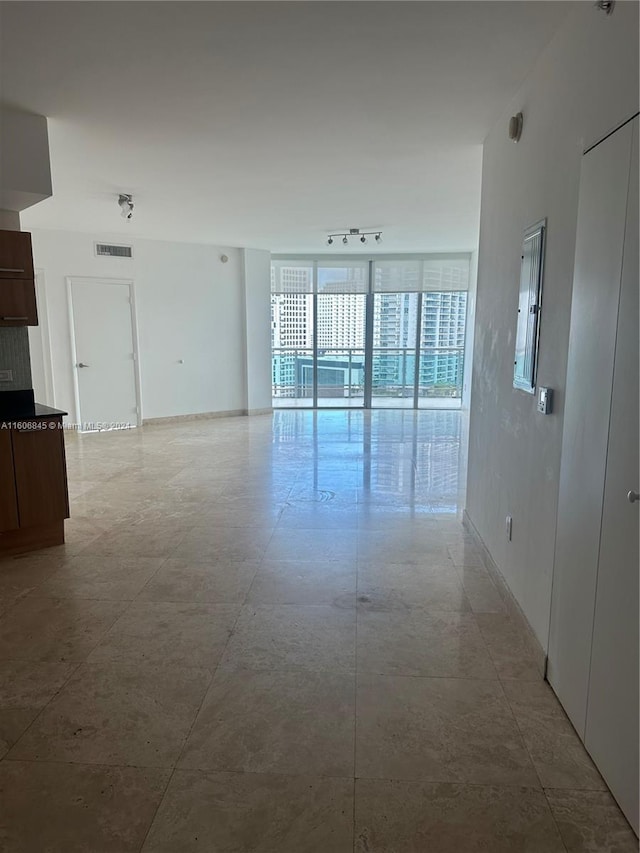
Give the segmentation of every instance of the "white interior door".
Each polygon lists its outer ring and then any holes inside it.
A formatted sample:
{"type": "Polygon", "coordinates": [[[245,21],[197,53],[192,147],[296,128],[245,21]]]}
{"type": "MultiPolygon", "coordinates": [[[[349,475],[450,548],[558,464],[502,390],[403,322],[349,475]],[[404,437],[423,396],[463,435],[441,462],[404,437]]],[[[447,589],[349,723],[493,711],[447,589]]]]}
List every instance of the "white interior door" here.
{"type": "Polygon", "coordinates": [[[638,571],[639,561],[640,503],[629,501],[627,493],[640,491],[638,438],[639,432],[639,351],[638,328],[639,303],[638,230],[638,119],[634,123],[634,136],[616,346],[597,587],[586,725],[585,744],[634,829],[638,832],[638,802],[639,651],[638,647],[639,593],[638,571]]]}
{"type": "Polygon", "coordinates": [[[83,430],[96,430],[121,428],[138,425],[138,400],[136,374],[136,359],[130,283],[96,279],[75,278],[70,280],[76,383],[79,421],[83,430]]]}
{"type": "Polygon", "coordinates": [[[548,678],[573,724],[583,740],[585,732],[592,637],[610,413],[631,152],[632,127],[628,124],[584,156],[582,163],[566,388],[549,647],[548,678]]]}

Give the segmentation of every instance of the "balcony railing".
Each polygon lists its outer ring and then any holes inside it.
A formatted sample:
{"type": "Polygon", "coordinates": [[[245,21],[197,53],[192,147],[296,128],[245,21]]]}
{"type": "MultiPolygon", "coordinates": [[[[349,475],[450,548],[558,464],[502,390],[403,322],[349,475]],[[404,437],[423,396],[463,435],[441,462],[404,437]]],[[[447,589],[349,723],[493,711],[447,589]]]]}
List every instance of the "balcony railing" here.
{"type": "MultiPolygon", "coordinates": [[[[365,354],[363,348],[343,348],[319,349],[315,366],[313,350],[309,348],[274,348],[272,352],[272,391],[274,399],[314,399],[314,375],[317,369],[317,398],[351,399],[364,397],[365,369],[365,354]]],[[[425,347],[420,350],[418,397],[461,399],[462,394],[464,347],[425,347]]],[[[374,347],[372,355],[372,398],[409,398],[414,396],[416,373],[416,348],[374,347]]]]}

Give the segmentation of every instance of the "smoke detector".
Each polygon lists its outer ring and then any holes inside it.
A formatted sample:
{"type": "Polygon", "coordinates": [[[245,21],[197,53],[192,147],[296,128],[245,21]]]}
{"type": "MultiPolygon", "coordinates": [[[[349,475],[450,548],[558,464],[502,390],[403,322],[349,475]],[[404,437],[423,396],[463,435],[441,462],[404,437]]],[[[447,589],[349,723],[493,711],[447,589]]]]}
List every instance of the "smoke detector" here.
{"type": "Polygon", "coordinates": [[[615,0],[599,0],[594,4],[596,8],[606,13],[606,15],[611,15],[613,12],[615,4],[615,0]]]}
{"type": "Polygon", "coordinates": [[[522,112],[519,112],[510,118],[509,122],[508,131],[509,139],[516,143],[520,140],[522,134],[523,124],[523,116],[522,112]]]}

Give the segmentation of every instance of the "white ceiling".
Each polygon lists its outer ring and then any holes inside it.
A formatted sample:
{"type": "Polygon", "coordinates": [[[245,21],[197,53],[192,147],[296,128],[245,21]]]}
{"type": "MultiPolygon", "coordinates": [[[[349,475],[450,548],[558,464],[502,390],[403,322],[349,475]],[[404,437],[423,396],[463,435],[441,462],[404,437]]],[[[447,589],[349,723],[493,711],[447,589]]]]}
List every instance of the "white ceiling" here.
{"type": "Polygon", "coordinates": [[[477,2],[8,2],[1,7],[2,99],[11,105],[48,116],[55,196],[23,213],[23,228],[54,228],[293,251],[322,251],[326,232],[351,227],[383,229],[386,251],[470,250],[477,245],[480,195],[481,143],[565,16],[569,4],[552,2],[477,2]],[[133,192],[137,209],[131,223],[120,218],[116,197],[119,191],[133,192]]]}

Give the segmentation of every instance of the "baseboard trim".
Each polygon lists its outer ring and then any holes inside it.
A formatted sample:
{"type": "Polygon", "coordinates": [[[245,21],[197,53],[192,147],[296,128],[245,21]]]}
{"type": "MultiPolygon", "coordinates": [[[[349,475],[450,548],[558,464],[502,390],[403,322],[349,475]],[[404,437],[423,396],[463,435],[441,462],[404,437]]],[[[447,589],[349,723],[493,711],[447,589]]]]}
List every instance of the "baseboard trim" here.
{"type": "Polygon", "coordinates": [[[221,418],[241,416],[246,416],[248,413],[246,409],[241,409],[237,410],[231,410],[180,415],[151,418],[143,418],[142,425],[155,425],[175,423],[221,418]]]}
{"type": "Polygon", "coordinates": [[[264,415],[273,413],[273,407],[267,407],[265,408],[250,409],[245,413],[249,416],[264,415]]]}
{"type": "Polygon", "coordinates": [[[465,509],[463,513],[463,525],[473,538],[475,543],[481,552],[483,561],[503,600],[510,616],[518,623],[542,677],[546,677],[547,661],[547,654],[537,638],[527,618],[475,526],[465,509]]]}

